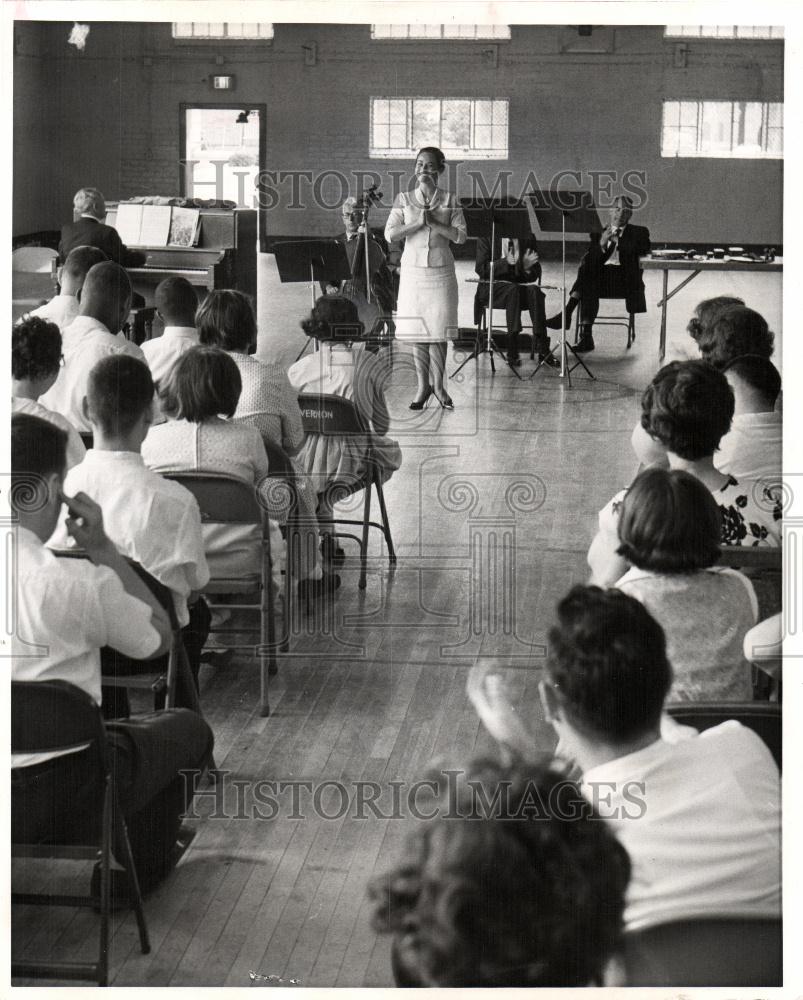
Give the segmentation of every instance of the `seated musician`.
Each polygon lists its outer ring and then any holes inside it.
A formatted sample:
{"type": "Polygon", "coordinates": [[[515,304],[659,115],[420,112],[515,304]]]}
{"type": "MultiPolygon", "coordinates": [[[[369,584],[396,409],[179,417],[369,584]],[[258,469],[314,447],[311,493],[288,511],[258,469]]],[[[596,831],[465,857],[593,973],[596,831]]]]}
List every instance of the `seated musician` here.
{"type": "MultiPolygon", "coordinates": [[[[494,269],[494,307],[505,309],[508,335],[507,362],[512,366],[520,365],[518,335],[522,328],[521,311],[527,309],[531,318],[535,347],[541,360],[559,368],[560,362],[549,354],[549,340],[546,330],[544,294],[535,283],[540,281],[541,271],[535,237],[531,236],[526,240],[496,238],[494,245],[493,259],[494,269]]],[[[490,238],[478,238],[475,270],[481,280],[475,298],[475,319],[479,319],[480,311],[488,306],[491,262],[490,238]]]]}
{"type": "Polygon", "coordinates": [[[394,280],[389,261],[390,254],[388,245],[381,233],[369,229],[370,285],[374,309],[367,308],[365,250],[365,210],[357,198],[349,197],[343,204],[341,212],[345,229],[336,239],[343,244],[352,273],[352,278],[342,281],[328,281],[322,284],[322,292],[350,297],[357,304],[361,319],[367,331],[374,332],[387,323],[392,330],[393,326],[391,317],[395,306],[394,280]]]}
{"type": "MultiPolygon", "coordinates": [[[[580,338],[574,349],[578,352],[594,351],[593,324],[598,312],[600,297],[623,298],[629,313],[646,313],[643,278],[638,258],[650,252],[650,233],[646,227],[628,224],[632,213],[632,200],[625,195],[614,199],[610,212],[610,221],[601,234],[591,232],[590,247],[581,262],[566,308],[566,329],[575,308],[580,304],[580,338]]],[[[547,320],[547,328],[561,329],[561,312],[547,320]]]]}
{"type": "Polygon", "coordinates": [[[125,267],[139,267],[145,264],[145,255],[137,251],[129,250],[122,242],[116,229],[105,224],[106,208],[104,196],[97,188],[87,187],[79,190],[74,197],[73,208],[74,221],[66,224],[62,227],[59,249],[59,262],[63,264],[72,249],[79,246],[91,246],[100,249],[108,259],[125,267]]]}

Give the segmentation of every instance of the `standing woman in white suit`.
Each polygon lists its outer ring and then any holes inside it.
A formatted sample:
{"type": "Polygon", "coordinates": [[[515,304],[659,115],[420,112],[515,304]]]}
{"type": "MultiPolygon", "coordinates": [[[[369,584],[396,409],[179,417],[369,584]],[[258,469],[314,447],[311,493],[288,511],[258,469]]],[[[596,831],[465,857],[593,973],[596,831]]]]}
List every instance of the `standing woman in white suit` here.
{"type": "Polygon", "coordinates": [[[456,336],[457,326],[458,289],[450,243],[461,244],[466,241],[466,224],[457,196],[441,190],[438,181],[445,168],[445,157],[435,146],[419,150],[415,163],[416,187],[410,192],[401,192],[395,200],[385,228],[387,242],[405,240],[401,264],[395,336],[398,340],[412,344],[417,380],[417,394],[409,408],[417,410],[422,408],[433,393],[442,407],[452,409],[454,404],[444,388],[444,378],[448,336],[456,336]]]}

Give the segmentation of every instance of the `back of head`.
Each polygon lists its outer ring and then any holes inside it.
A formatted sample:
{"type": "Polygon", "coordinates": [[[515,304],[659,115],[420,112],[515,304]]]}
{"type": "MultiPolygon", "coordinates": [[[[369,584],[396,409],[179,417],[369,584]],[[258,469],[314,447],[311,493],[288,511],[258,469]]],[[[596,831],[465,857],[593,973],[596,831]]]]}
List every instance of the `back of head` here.
{"type": "Polygon", "coordinates": [[[589,737],[610,744],[623,744],[647,734],[658,727],[665,699],[672,683],[672,670],[668,660],[663,629],[639,601],[617,590],[605,590],[592,586],[575,586],[557,605],[557,624],[548,631],[547,676],[563,708],[577,728],[589,737]]]}
{"type": "Polygon", "coordinates": [[[723,367],[723,371],[728,379],[733,382],[738,391],[745,391],[754,397],[766,410],[771,411],[774,407],[781,389],[781,377],[777,369],[768,358],[753,353],[736,357],[723,367]]]}
{"type": "Polygon", "coordinates": [[[234,417],[242,388],[241,376],[236,363],[223,349],[198,345],[180,356],[160,386],[160,396],[163,410],[167,416],[197,423],[219,416],[234,417]]]}
{"type": "Polygon", "coordinates": [[[58,325],[37,317],[30,317],[12,328],[12,377],[16,380],[40,381],[58,373],[62,350],[62,338],[58,325]]]}
{"type": "Polygon", "coordinates": [[[165,324],[171,326],[194,326],[198,302],[195,290],[188,280],[182,277],[174,276],[165,279],[157,286],[154,295],[155,305],[165,324]]]}
{"type": "Polygon", "coordinates": [[[210,292],[197,310],[195,322],[201,344],[242,353],[252,353],[256,350],[257,336],[257,327],[251,300],[243,293],[232,290],[217,290],[210,292]]]}
{"type": "Polygon", "coordinates": [[[27,414],[13,414],[11,423],[12,506],[18,510],[32,509],[37,497],[41,480],[54,473],[63,477],[66,467],[67,434],[49,421],[27,414]]]}
{"type": "Polygon", "coordinates": [[[143,416],[150,411],[154,395],[154,385],[149,368],[143,361],[124,354],[112,354],[98,361],[90,371],[87,390],[87,398],[90,422],[107,436],[114,437],[129,433],[143,416]]]}
{"type": "Polygon", "coordinates": [[[106,217],[106,209],[104,196],[97,188],[91,187],[85,187],[76,192],[73,203],[74,212],[77,216],[84,215],[90,215],[101,221],[106,217]]]}
{"type": "Polygon", "coordinates": [[[322,341],[355,341],[362,336],[363,328],[356,305],[348,298],[333,295],[319,297],[309,317],[299,324],[308,335],[322,341]]]}
{"type": "Polygon", "coordinates": [[[568,987],[600,983],[606,962],[619,946],[625,893],[630,873],[629,857],[574,784],[544,765],[517,763],[505,766],[492,761],[477,761],[460,770],[457,784],[442,771],[435,817],[418,823],[402,862],[368,888],[375,905],[374,925],[379,931],[394,933],[397,985],[455,987],[568,987]]]}
{"type": "Polygon", "coordinates": [[[695,314],[689,322],[687,329],[692,338],[697,342],[702,331],[706,331],[711,324],[722,311],[732,306],[744,306],[743,300],[737,297],[729,296],[720,296],[701,301],[695,308],[695,314]]]}
{"type": "Polygon", "coordinates": [[[733,305],[719,311],[708,325],[700,330],[697,341],[703,359],[721,371],[731,361],[740,355],[753,354],[768,358],[773,354],[774,336],[763,317],[758,313],[744,306],[733,305]]]}
{"type": "Polygon", "coordinates": [[[80,246],[74,248],[68,255],[62,270],[62,280],[68,279],[76,291],[82,287],[91,268],[97,264],[107,261],[107,257],[103,251],[95,247],[87,246],[80,246]]]}
{"type": "Polygon", "coordinates": [[[660,369],[642,396],[641,425],[651,436],[662,443],[668,451],[686,460],[695,461],[714,454],[722,437],[729,431],[734,411],[734,396],[725,376],[706,362],[695,360],[683,362],[674,361],[660,369]]]}
{"type": "Polygon", "coordinates": [[[93,265],[85,279],[81,295],[80,314],[94,318],[105,324],[112,333],[117,333],[130,308],[132,293],[132,286],[128,275],[124,268],[110,260],[93,265]]]}
{"type": "Polygon", "coordinates": [[[721,513],[709,489],[698,479],[685,471],[648,468],[635,479],[625,495],[618,522],[619,547],[617,552],[637,568],[667,574],[688,573],[714,565],[720,557],[721,513]]]}

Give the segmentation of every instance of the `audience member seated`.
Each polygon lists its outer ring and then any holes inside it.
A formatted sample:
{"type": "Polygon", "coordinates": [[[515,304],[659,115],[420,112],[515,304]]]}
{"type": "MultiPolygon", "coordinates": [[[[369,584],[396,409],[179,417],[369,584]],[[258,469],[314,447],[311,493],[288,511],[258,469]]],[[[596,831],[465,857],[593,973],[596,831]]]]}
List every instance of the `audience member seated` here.
{"type": "MultiPolygon", "coordinates": [[[[68,493],[83,492],[103,508],[105,530],[116,547],[170,590],[193,674],[197,682],[201,651],[209,629],[209,610],[203,599],[195,595],[209,580],[199,508],[195,499],[184,487],[151,471],[145,464],[140,450],[151,424],[154,384],[145,363],[125,355],[111,355],[98,362],[89,374],[85,410],[93,432],[93,445],[80,465],[71,470],[64,483],[68,493]]],[[[49,544],[55,549],[70,547],[70,536],[65,518],[61,520],[49,544]]]]}
{"type": "Polygon", "coordinates": [[[46,303],[27,313],[23,319],[30,317],[38,317],[57,324],[62,331],[76,318],[79,312],[79,297],[87,274],[94,265],[107,259],[104,253],[95,247],[87,246],[79,246],[70,252],[59,272],[60,292],[46,303]]]}
{"type": "Polygon", "coordinates": [[[38,318],[27,318],[12,329],[12,388],[11,413],[26,413],[49,421],[61,429],[67,436],[66,462],[69,469],[81,462],[86,454],[86,449],[76,429],[60,414],[45,407],[38,402],[40,396],[48,391],[59,375],[62,355],[62,339],[57,324],[38,318]]]}
{"type": "MultiPolygon", "coordinates": [[[[384,483],[401,466],[402,456],[399,444],[385,436],[389,426],[389,416],[385,399],[385,383],[390,371],[377,355],[352,347],[364,334],[356,306],[350,300],[336,296],[325,296],[318,299],[309,318],[300,323],[305,332],[319,341],[320,350],[296,361],[287,372],[290,382],[299,393],[338,395],[351,400],[368,428],[373,432],[371,450],[384,483]]],[[[333,481],[355,482],[366,472],[366,441],[355,435],[346,436],[313,434],[307,438],[298,460],[312,479],[319,497],[318,514],[323,532],[328,531],[325,522],[332,518],[331,504],[325,493],[327,485],[333,481]]],[[[336,551],[334,541],[326,545],[336,551]]]]}
{"type": "Polygon", "coordinates": [[[90,432],[91,428],[84,410],[83,402],[86,395],[89,373],[97,361],[113,353],[123,353],[144,361],[144,355],[139,347],[126,339],[120,331],[129,313],[132,291],[130,281],[125,269],[110,261],[95,264],[87,275],[82,291],[78,316],[63,332],[64,365],[54,385],[41,399],[42,404],[60,413],[80,432],[90,432]]]}
{"type": "Polygon", "coordinates": [[[757,621],[758,603],[752,583],[742,574],[730,568],[714,566],[720,556],[721,514],[711,493],[700,480],[684,471],[654,468],[643,471],[632,484],[624,498],[618,523],[619,553],[631,566],[615,587],[641,601],[665,630],[668,656],[675,676],[669,700],[714,701],[750,701],[752,697],[751,669],[742,652],[744,636],[757,621]]]}
{"type": "Polygon", "coordinates": [[[162,336],[144,341],[141,347],[157,388],[179,356],[200,342],[195,326],[195,315],[198,305],[197,295],[194,288],[185,278],[173,276],[165,279],[156,287],[154,297],[157,312],[164,325],[162,336]]]}
{"type": "MultiPolygon", "coordinates": [[[[143,444],[143,457],[149,467],[160,472],[195,471],[227,475],[255,486],[266,510],[271,511],[272,481],[268,479],[269,466],[261,435],[257,429],[228,419],[235,413],[241,387],[240,371],[229,355],[218,348],[198,346],[183,354],[176,362],[162,385],[162,408],[169,422],[153,426],[143,444]]],[[[213,577],[253,569],[258,551],[251,528],[237,525],[205,525],[204,530],[206,550],[213,577]]],[[[315,596],[336,588],[340,584],[337,576],[314,581],[301,580],[298,587],[302,593],[315,596]]],[[[271,542],[277,585],[280,578],[283,544],[278,527],[271,521],[271,542]]]]}
{"type": "MultiPolygon", "coordinates": [[[[695,348],[699,351],[698,341],[702,338],[707,341],[708,329],[721,312],[732,306],[744,306],[743,300],[729,296],[720,296],[702,301],[696,306],[694,315],[687,324],[687,330],[695,344],[695,348]]],[[[655,465],[668,467],[666,452],[662,445],[648,435],[639,422],[634,429],[631,441],[632,449],[643,466],[655,465]]]]}
{"type": "MultiPolygon", "coordinates": [[[[780,918],[780,777],[771,752],[759,736],[733,719],[699,733],[680,725],[662,732],[663,703],[672,683],[672,669],[667,658],[663,630],[639,601],[619,591],[577,586],[557,606],[557,623],[548,632],[546,675],[539,688],[544,712],[559,736],[560,743],[581,773],[583,794],[610,823],[633,864],[624,918],[628,931],[676,920],[725,917],[780,918]]],[[[474,668],[469,679],[469,695],[485,725],[496,739],[520,753],[531,753],[534,743],[498,677],[486,675],[487,668],[474,668]]]]}
{"type": "Polygon", "coordinates": [[[695,337],[702,359],[721,371],[734,359],[744,355],[751,354],[770,359],[774,349],[774,335],[769,329],[766,320],[758,313],[742,305],[733,305],[718,310],[707,325],[701,326],[695,337]]]}
{"type": "Polygon", "coordinates": [[[748,354],[733,359],[722,369],[734,393],[735,407],[731,429],[723,438],[715,458],[717,468],[738,478],[780,480],[782,468],[782,415],[774,409],[782,386],[780,374],[769,359],[756,355],[748,354]]]}
{"type": "Polygon", "coordinates": [[[630,861],[608,826],[581,797],[575,785],[544,765],[519,762],[506,766],[482,759],[461,770],[457,788],[438,771],[425,784],[437,791],[427,809],[428,818],[408,838],[402,859],[387,873],[374,879],[368,889],[374,904],[373,925],[381,933],[393,934],[393,976],[398,987],[584,987],[606,983],[606,968],[620,947],[625,894],[630,874],[630,861]]]}
{"type": "MultiPolygon", "coordinates": [[[[507,339],[507,362],[514,367],[520,364],[518,336],[522,329],[521,312],[526,309],[531,317],[534,345],[540,360],[560,368],[560,362],[549,354],[550,347],[545,314],[545,293],[534,283],[540,281],[541,271],[536,238],[531,234],[527,240],[495,240],[493,251],[494,279],[494,307],[504,309],[506,313],[507,339]]],[[[489,283],[492,257],[489,237],[480,237],[477,241],[475,270],[480,280],[475,297],[475,321],[479,320],[482,310],[488,306],[490,290],[489,283]]]]}
{"type": "Polygon", "coordinates": [[[323,572],[319,556],[320,540],[316,512],[317,500],[315,492],[302,467],[295,459],[304,441],[304,432],[296,393],[282,367],[256,358],[257,336],[256,320],[250,298],[235,290],[217,290],[210,293],[199,308],[196,319],[201,343],[222,349],[228,353],[239,369],[243,387],[234,417],[236,422],[257,428],[265,441],[280,447],[290,458],[296,474],[295,484],[299,507],[298,514],[310,543],[302,545],[304,577],[317,580],[322,578],[323,572]]]}
{"type": "MultiPolygon", "coordinates": [[[[131,657],[143,659],[160,656],[168,648],[170,633],[167,615],[104,532],[101,508],[84,494],[64,497],[65,435],[51,423],[24,414],[12,417],[12,487],[18,498],[18,568],[15,593],[18,626],[12,637],[11,677],[16,681],[65,680],[79,686],[97,702],[101,701],[100,646],[109,645],[131,657]],[[88,553],[89,560],[60,560],[43,546],[54,530],[63,501],[69,508],[67,530],[78,545],[88,553]]],[[[211,757],[214,736],[205,721],[189,710],[176,709],[107,724],[107,742],[118,796],[128,829],[141,888],[146,892],[167,875],[175,863],[180,822],[194,791],[190,773],[199,771],[211,757]]],[[[69,833],[72,824],[97,808],[91,767],[80,750],[12,758],[12,839],[32,843],[69,833]]],[[[128,894],[119,872],[113,872],[112,899],[128,894]]],[[[99,895],[99,870],[96,865],[91,888],[99,895]]]]}
{"type": "Polygon", "coordinates": [[[125,267],[136,267],[144,265],[146,255],[138,251],[130,250],[124,246],[116,229],[103,223],[107,213],[105,200],[102,194],[97,188],[87,187],[76,192],[73,202],[73,222],[65,224],[62,228],[59,249],[59,261],[63,263],[74,248],[81,246],[95,247],[102,251],[107,259],[125,267]]]}
{"type": "MultiPolygon", "coordinates": [[[[718,470],[714,465],[716,448],[730,427],[734,409],[733,393],[724,375],[704,361],[671,362],[659,371],[642,397],[642,427],[666,448],[670,469],[684,469],[701,480],[713,495],[722,516],[722,543],[726,545],[776,547],[780,544],[782,505],[772,487],[750,480],[739,480],[718,470]]],[[[603,586],[612,586],[628,569],[627,561],[618,553],[618,521],[622,501],[627,491],[621,489],[599,514],[599,529],[587,555],[593,582],[603,586]]]]}

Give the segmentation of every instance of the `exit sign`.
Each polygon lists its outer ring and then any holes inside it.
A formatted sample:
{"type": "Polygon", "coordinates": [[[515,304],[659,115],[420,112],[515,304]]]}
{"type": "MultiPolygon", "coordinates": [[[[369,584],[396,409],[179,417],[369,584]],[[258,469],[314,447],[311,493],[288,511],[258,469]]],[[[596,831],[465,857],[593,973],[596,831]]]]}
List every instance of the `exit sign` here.
{"type": "Polygon", "coordinates": [[[235,77],[232,75],[214,75],[212,78],[212,85],[214,90],[225,90],[230,91],[234,89],[235,85],[235,77]]]}

